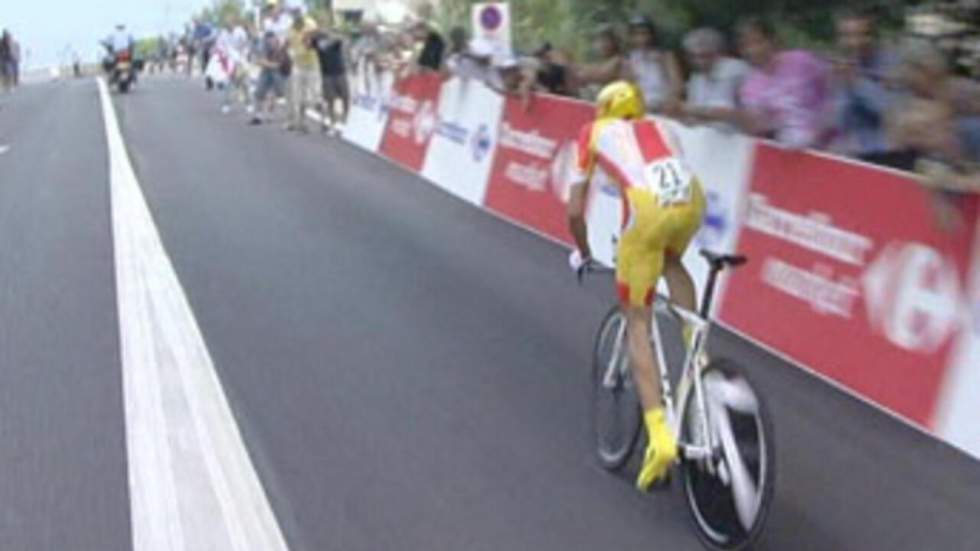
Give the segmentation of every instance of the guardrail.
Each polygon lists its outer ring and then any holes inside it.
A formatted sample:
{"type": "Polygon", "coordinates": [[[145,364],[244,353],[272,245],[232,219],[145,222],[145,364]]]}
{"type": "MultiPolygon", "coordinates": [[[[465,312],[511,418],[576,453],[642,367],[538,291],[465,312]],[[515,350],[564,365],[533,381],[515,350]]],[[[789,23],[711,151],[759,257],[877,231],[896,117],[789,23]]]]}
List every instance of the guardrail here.
{"type": "MultiPolygon", "coordinates": [[[[706,188],[709,203],[704,227],[697,238],[699,246],[748,254],[752,264],[730,276],[720,289],[715,315],[729,329],[857,396],[980,459],[980,206],[980,195],[961,195],[951,199],[959,220],[947,229],[935,224],[934,197],[908,175],[814,152],[786,151],[768,143],[706,127],[691,128],[669,120],[657,120],[678,136],[686,157],[706,188]]],[[[589,103],[539,95],[527,109],[520,100],[499,95],[478,82],[421,75],[396,81],[391,75],[362,72],[354,78],[352,110],[343,135],[348,141],[400,164],[460,198],[561,243],[572,244],[565,223],[565,204],[578,131],[595,113],[589,103]]],[[[613,182],[598,181],[587,213],[596,258],[611,262],[612,240],[621,226],[621,209],[613,182]]],[[[686,261],[701,285],[707,274],[693,256],[686,261]]]]}

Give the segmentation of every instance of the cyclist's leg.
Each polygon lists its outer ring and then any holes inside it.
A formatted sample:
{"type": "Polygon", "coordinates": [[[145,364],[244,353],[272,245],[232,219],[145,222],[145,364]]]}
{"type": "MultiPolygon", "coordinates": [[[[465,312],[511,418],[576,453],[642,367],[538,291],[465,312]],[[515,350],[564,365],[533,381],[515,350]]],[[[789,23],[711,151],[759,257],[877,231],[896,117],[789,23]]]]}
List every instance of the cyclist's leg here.
{"type": "Polygon", "coordinates": [[[630,203],[633,207],[631,224],[621,238],[617,258],[617,282],[627,324],[628,346],[634,380],[643,408],[648,437],[648,445],[636,485],[644,490],[664,475],[676,456],[676,443],[666,423],[657,360],[650,337],[653,320],[651,306],[655,291],[655,286],[663,268],[664,257],[663,238],[663,212],[652,203],[651,197],[637,193],[630,196],[630,203]]]}
{"type": "MultiPolygon", "coordinates": [[[[706,201],[699,182],[695,179],[692,183],[693,188],[692,201],[688,205],[675,206],[666,217],[665,225],[668,229],[667,233],[668,237],[663,273],[672,302],[689,311],[697,311],[697,296],[694,282],[682,261],[683,256],[694,236],[701,227],[706,201]]],[[[691,328],[685,325],[683,329],[685,345],[690,346],[691,328]]]]}

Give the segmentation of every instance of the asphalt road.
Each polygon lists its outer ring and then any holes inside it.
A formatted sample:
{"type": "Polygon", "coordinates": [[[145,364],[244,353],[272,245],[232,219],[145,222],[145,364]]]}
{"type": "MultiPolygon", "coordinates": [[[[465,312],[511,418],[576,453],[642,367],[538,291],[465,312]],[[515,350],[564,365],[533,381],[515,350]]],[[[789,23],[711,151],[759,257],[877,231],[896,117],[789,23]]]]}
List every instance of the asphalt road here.
{"type": "MultiPolygon", "coordinates": [[[[185,80],[148,79],[132,94],[113,98],[132,161],[166,249],[192,306],[254,463],[292,551],[700,549],[678,491],[638,495],[627,478],[603,473],[592,458],[587,429],[588,361],[594,330],[605,310],[611,290],[600,280],[580,289],[567,272],[565,250],[463,203],[414,176],[335,139],[288,135],[276,126],[247,127],[241,114],[221,116],[218,97],[185,80]]],[[[0,159],[0,492],[0,550],[109,550],[130,548],[129,503],[105,140],[95,83],[89,80],[31,86],[0,102],[0,143],[12,146],[0,159]]],[[[980,549],[980,464],[729,335],[720,335],[714,354],[735,357],[749,367],[774,412],[777,446],[777,497],[761,549],[867,550],[980,549]]]]}

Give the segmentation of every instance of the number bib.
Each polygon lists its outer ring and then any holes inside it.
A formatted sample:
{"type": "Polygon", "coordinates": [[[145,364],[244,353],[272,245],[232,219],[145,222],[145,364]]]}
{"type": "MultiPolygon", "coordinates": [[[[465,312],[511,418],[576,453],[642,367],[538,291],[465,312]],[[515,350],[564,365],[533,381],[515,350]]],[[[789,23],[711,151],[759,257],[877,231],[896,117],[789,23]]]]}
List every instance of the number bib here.
{"type": "Polygon", "coordinates": [[[692,197],[692,186],[693,176],[684,164],[677,159],[672,157],[658,160],[647,165],[644,174],[647,188],[657,195],[659,204],[663,207],[678,204],[684,204],[690,202],[692,197]]]}

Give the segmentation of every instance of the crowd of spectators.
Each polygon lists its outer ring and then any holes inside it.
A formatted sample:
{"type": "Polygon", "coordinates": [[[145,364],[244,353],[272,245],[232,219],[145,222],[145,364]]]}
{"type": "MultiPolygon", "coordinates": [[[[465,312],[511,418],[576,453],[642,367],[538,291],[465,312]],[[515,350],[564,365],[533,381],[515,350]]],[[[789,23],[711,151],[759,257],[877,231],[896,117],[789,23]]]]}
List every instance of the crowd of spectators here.
{"type": "Polygon", "coordinates": [[[726,132],[739,132],[770,140],[788,149],[818,149],[908,171],[938,164],[956,169],[942,177],[951,182],[956,174],[975,173],[980,163],[980,83],[953,74],[942,52],[926,41],[883,41],[874,15],[859,11],[840,12],[835,18],[836,42],[829,51],[817,52],[783,46],[777,31],[763,18],[745,18],[732,29],[696,28],[685,34],[678,52],[664,45],[654,19],[640,14],[621,25],[602,25],[586,36],[594,52],[588,61],[580,61],[570,53],[547,43],[525,54],[503,49],[458,27],[443,35],[429,23],[420,19],[399,27],[384,27],[368,20],[340,33],[328,16],[318,19],[268,0],[258,28],[245,21],[233,21],[225,28],[206,30],[197,22],[183,42],[191,56],[196,49],[202,67],[208,67],[211,50],[219,50],[222,63],[259,69],[252,79],[232,69],[226,111],[232,103],[249,104],[252,124],[267,121],[277,104],[287,103],[287,129],[306,132],[305,111],[314,107],[323,113],[324,128],[334,132],[343,124],[349,104],[349,79],[355,74],[390,72],[399,77],[428,72],[478,80],[501,93],[517,95],[531,108],[535,94],[546,93],[589,99],[605,84],[616,80],[631,80],[641,89],[651,113],[677,119],[689,125],[708,125],[726,132]],[[256,85],[247,91],[249,79],[256,85]]]}
{"type": "Polygon", "coordinates": [[[731,30],[731,42],[721,29],[696,28],[685,35],[680,52],[673,52],[659,41],[654,19],[637,15],[622,26],[600,25],[592,34],[592,60],[580,63],[548,43],[523,58],[491,51],[478,41],[467,41],[461,28],[452,30],[450,55],[443,70],[465,78],[481,78],[502,92],[529,95],[537,91],[589,99],[603,85],[616,80],[631,80],[642,90],[650,112],[680,120],[691,125],[710,125],[719,129],[769,139],[788,149],[818,149],[908,171],[936,161],[963,174],[975,173],[980,163],[980,83],[952,73],[944,53],[928,41],[908,38],[886,42],[880,35],[876,18],[870,12],[845,11],[835,15],[836,41],[830,51],[818,52],[784,47],[775,28],[762,18],[745,18],[731,30]]]}
{"type": "Polygon", "coordinates": [[[4,30],[0,36],[0,92],[8,92],[20,84],[21,47],[18,41],[14,39],[12,33],[8,30],[4,30]]]}

